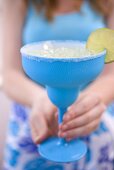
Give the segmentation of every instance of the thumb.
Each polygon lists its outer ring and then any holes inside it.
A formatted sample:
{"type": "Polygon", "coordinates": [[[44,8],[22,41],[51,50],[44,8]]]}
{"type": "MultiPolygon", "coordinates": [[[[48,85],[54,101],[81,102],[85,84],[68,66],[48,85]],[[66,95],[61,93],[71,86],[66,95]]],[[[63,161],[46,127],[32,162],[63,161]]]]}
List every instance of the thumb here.
{"type": "Polygon", "coordinates": [[[43,113],[42,112],[39,116],[39,113],[35,119],[34,117],[34,120],[32,124],[32,135],[33,139],[36,144],[40,144],[42,142],[51,135],[50,131],[49,130],[47,122],[44,116],[43,117],[43,113]]]}

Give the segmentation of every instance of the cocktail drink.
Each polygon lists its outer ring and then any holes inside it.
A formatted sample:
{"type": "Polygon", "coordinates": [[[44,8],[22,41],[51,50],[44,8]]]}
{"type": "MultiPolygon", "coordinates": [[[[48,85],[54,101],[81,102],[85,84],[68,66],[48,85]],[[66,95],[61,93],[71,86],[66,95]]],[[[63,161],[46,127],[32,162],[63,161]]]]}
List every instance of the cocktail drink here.
{"type": "MultiPolygon", "coordinates": [[[[46,87],[48,95],[52,103],[58,107],[58,123],[62,123],[63,118],[64,114],[69,106],[74,103],[78,96],[81,90],[86,87],[86,86],[97,78],[102,71],[104,67],[104,63],[106,51],[104,49],[102,52],[94,53],[89,52],[86,48],[86,42],[70,41],[49,41],[45,42],[34,43],[29,45],[24,46],[21,50],[22,56],[22,60],[23,68],[25,72],[33,81],[46,87]]],[[[56,137],[53,137],[46,140],[39,145],[39,153],[44,157],[52,161],[59,162],[70,162],[78,160],[83,157],[86,153],[87,148],[84,142],[79,139],[75,139],[69,142],[64,139],[56,137]]]]}

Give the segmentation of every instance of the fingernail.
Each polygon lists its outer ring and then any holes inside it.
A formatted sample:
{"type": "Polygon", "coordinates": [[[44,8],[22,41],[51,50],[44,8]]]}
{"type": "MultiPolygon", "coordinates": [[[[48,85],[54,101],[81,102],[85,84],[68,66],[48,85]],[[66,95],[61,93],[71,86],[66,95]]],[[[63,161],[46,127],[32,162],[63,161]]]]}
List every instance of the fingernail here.
{"type": "Polygon", "coordinates": [[[60,130],[62,128],[62,124],[60,124],[59,127],[60,130]]]}
{"type": "Polygon", "coordinates": [[[35,140],[35,143],[39,143],[39,136],[37,136],[35,140]]]}
{"type": "Polygon", "coordinates": [[[58,132],[58,137],[61,137],[61,132],[58,132]]]}
{"type": "Polygon", "coordinates": [[[67,135],[67,133],[63,133],[62,132],[61,137],[65,138],[67,135]]]}

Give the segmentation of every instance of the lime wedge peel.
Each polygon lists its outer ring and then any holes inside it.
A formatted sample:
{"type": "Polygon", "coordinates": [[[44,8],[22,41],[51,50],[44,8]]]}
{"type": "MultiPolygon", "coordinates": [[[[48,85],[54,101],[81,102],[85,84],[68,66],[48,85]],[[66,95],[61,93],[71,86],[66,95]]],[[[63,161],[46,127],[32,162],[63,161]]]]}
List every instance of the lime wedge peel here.
{"type": "Polygon", "coordinates": [[[109,63],[114,62],[114,30],[113,30],[106,28],[102,28],[98,29],[90,34],[89,38],[88,38],[86,46],[89,51],[92,52],[97,53],[101,52],[106,49],[107,54],[106,52],[106,54],[105,63],[109,63]]]}

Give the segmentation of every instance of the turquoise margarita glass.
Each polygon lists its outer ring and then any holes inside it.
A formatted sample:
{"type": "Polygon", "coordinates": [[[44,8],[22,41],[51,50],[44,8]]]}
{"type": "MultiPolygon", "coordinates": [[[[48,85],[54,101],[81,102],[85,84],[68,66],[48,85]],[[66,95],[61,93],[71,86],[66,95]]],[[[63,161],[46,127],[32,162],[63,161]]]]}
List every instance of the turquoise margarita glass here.
{"type": "MultiPolygon", "coordinates": [[[[97,54],[93,54],[89,56],[84,57],[84,56],[77,58],[60,58],[59,56],[55,58],[51,57],[43,57],[33,53],[33,54],[27,51],[37,50],[42,48],[44,42],[40,42],[36,43],[30,44],[21,48],[22,60],[23,69],[28,77],[36,83],[42,85],[46,87],[48,96],[52,103],[58,107],[59,116],[58,117],[58,124],[62,123],[63,118],[64,114],[69,106],[75,102],[81,90],[96,79],[102,71],[104,67],[104,63],[106,51],[97,54]]],[[[51,137],[43,142],[38,146],[39,152],[43,157],[49,160],[56,162],[64,162],[66,163],[76,161],[82,158],[86,154],[87,148],[84,142],[79,139],[75,139],[69,142],[64,139],[56,137],[51,137]]],[[[75,45],[85,44],[87,42],[71,41],[51,41],[52,45],[56,47],[60,47],[64,45],[64,47],[71,47],[75,45]]]]}

